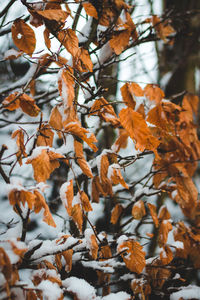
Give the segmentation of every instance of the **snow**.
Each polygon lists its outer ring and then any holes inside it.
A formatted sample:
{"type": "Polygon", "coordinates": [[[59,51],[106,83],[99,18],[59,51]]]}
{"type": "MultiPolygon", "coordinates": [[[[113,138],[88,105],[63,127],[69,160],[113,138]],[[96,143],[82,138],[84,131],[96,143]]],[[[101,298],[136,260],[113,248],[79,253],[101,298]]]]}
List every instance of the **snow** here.
{"type": "Polygon", "coordinates": [[[129,300],[131,299],[131,295],[125,292],[122,291],[117,293],[112,293],[106,296],[102,297],[102,300],[129,300]]]}
{"type": "Polygon", "coordinates": [[[83,43],[87,42],[88,39],[91,31],[93,18],[91,17],[90,17],[86,24],[84,26],[79,32],[77,36],[79,41],[79,45],[81,43],[83,43]]]}
{"type": "Polygon", "coordinates": [[[179,300],[181,298],[185,299],[183,300],[190,299],[200,299],[200,287],[194,286],[195,285],[190,285],[186,287],[182,287],[180,288],[181,290],[177,292],[172,293],[170,296],[170,300],[179,300]]]}
{"type": "Polygon", "coordinates": [[[62,295],[62,291],[58,284],[56,283],[54,283],[48,280],[42,280],[40,284],[37,287],[37,289],[39,289],[43,291],[43,299],[48,300],[55,300],[60,299],[62,295]]]}
{"type": "Polygon", "coordinates": [[[67,207],[68,207],[68,202],[66,196],[66,192],[69,186],[70,186],[70,182],[65,182],[65,184],[64,182],[60,188],[60,197],[64,206],[67,207]]]}
{"type": "Polygon", "coordinates": [[[71,292],[76,295],[79,300],[89,300],[96,299],[96,292],[94,288],[88,282],[83,279],[80,279],[76,277],[69,277],[62,282],[63,286],[67,289],[68,292],[71,292]]]}
{"type": "Polygon", "coordinates": [[[86,241],[86,246],[88,250],[89,248],[90,252],[90,255],[92,255],[91,251],[91,247],[92,245],[91,241],[91,237],[94,233],[92,229],[89,228],[85,230],[84,234],[86,241]]]}
{"type": "Polygon", "coordinates": [[[8,59],[7,58],[12,56],[17,57],[20,53],[20,52],[13,48],[8,50],[7,50],[4,55],[4,59],[8,59]]]}

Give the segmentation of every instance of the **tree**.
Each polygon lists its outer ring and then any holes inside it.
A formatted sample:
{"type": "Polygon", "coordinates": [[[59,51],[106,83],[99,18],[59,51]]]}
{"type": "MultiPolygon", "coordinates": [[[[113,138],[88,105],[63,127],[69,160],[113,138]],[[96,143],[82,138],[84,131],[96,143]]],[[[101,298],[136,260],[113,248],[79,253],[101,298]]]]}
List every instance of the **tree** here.
{"type": "MultiPolygon", "coordinates": [[[[178,94],[170,95],[170,99],[165,99],[165,92],[154,82],[140,84],[129,80],[118,84],[121,62],[133,56],[136,48],[148,43],[162,42],[168,47],[176,45],[176,32],[172,25],[174,15],[164,11],[162,16],[155,15],[143,16],[137,23],[133,18],[136,7],[131,1],[114,0],[92,1],[42,1],[10,0],[0,13],[2,20],[0,34],[5,48],[14,45],[4,52],[1,64],[1,135],[4,140],[0,149],[1,199],[2,216],[0,237],[1,299],[114,299],[181,299],[192,290],[192,298],[199,298],[198,277],[200,248],[198,187],[195,183],[200,152],[200,142],[197,135],[198,105],[198,96],[188,91],[177,90],[178,94]]],[[[198,11],[191,10],[191,16],[197,15],[198,11]]]]}

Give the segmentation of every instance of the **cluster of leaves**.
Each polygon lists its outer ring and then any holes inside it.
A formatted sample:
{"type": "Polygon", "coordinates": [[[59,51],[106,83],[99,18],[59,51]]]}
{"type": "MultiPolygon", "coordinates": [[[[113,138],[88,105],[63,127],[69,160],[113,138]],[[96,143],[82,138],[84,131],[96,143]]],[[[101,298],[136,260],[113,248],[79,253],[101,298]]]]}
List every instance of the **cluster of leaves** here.
{"type": "Polygon", "coordinates": [[[9,50],[5,55],[4,60],[11,60],[23,56],[32,61],[32,68],[29,72],[29,78],[21,79],[3,91],[3,100],[0,108],[3,116],[18,118],[10,123],[23,125],[17,113],[28,118],[27,124],[35,124],[39,127],[30,135],[21,125],[12,132],[11,138],[16,140],[17,150],[13,155],[6,156],[7,146],[3,145],[0,154],[1,161],[0,172],[9,189],[8,198],[11,206],[19,218],[21,226],[20,236],[9,238],[5,232],[0,251],[0,265],[2,276],[1,296],[10,299],[16,297],[28,299],[66,299],[70,294],[75,299],[110,299],[105,295],[114,294],[121,299],[132,299],[138,297],[146,298],[157,293],[162,297],[162,289],[169,295],[174,282],[180,287],[185,280],[183,273],[181,277],[174,277],[180,262],[188,260],[192,268],[199,268],[199,241],[200,237],[198,229],[200,225],[198,192],[192,178],[195,173],[200,154],[200,144],[194,119],[198,110],[198,97],[187,92],[179,105],[165,99],[164,93],[156,84],[148,84],[143,88],[135,82],[126,82],[121,88],[122,102],[105,100],[105,89],[98,84],[98,74],[110,64],[118,63],[120,54],[133,47],[149,40],[161,39],[165,42],[171,42],[170,37],[174,30],[167,20],[163,21],[157,16],[145,19],[143,25],[148,26],[149,36],[145,35],[140,28],[141,24],[135,26],[130,13],[132,7],[121,0],[81,1],[76,0],[77,10],[70,29],[68,19],[73,18],[70,6],[64,0],[33,3],[21,1],[30,16],[30,24],[19,17],[13,22],[11,30],[13,41],[18,50],[9,50]],[[28,240],[28,227],[34,214],[43,214],[43,221],[53,228],[57,226],[56,211],[51,211],[45,189],[48,190],[47,179],[49,185],[56,183],[59,193],[55,201],[66,210],[62,219],[71,221],[54,240],[28,240]],[[37,81],[52,68],[58,74],[57,87],[54,98],[58,100],[53,102],[47,93],[46,103],[38,100],[45,99],[46,95],[37,95],[37,81]],[[173,222],[166,206],[157,207],[150,196],[165,194],[180,206],[181,210],[192,226],[187,225],[183,222],[173,222]],[[127,167],[148,156],[152,158],[151,170],[143,177],[132,183],[129,178],[124,179],[127,167]],[[110,202],[108,216],[110,225],[101,233],[97,225],[91,222],[90,215],[94,208],[110,202]],[[117,137],[109,149],[101,149],[100,130],[110,126],[117,137]],[[34,58],[37,39],[33,28],[44,26],[44,42],[48,52],[34,58]],[[12,181],[13,171],[17,168],[27,171],[27,165],[32,165],[32,177],[19,184],[12,181]],[[88,32],[83,38],[78,38],[76,31],[79,18],[82,10],[86,13],[88,32]],[[154,238],[161,252],[153,259],[146,249],[154,238]],[[138,229],[146,223],[152,226],[141,236],[138,229]],[[131,155],[122,157],[121,151],[129,146],[131,155]],[[56,40],[60,49],[56,52],[51,51],[52,43],[56,40]],[[168,234],[173,231],[175,244],[168,243],[168,234]],[[19,276],[25,270],[30,278],[26,281],[19,276]],[[138,226],[133,230],[127,229],[136,222],[138,226]],[[80,90],[85,98],[85,102],[81,101],[80,90]],[[109,51],[109,58],[104,52],[109,51]],[[6,171],[2,168],[7,164],[6,171]],[[35,118],[33,122],[29,118],[35,118]]]}

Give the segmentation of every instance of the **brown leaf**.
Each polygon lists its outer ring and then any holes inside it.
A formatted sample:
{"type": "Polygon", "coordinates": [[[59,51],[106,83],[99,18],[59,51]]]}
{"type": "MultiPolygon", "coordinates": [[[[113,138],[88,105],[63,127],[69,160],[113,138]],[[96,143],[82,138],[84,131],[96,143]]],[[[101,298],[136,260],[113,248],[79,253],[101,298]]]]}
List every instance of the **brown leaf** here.
{"type": "Polygon", "coordinates": [[[112,224],[116,224],[117,223],[120,216],[123,211],[123,206],[120,204],[116,204],[114,208],[112,209],[111,214],[111,222],[112,224]]]}
{"type": "Polygon", "coordinates": [[[119,55],[125,50],[128,45],[131,34],[131,31],[127,29],[128,30],[124,30],[116,32],[115,31],[115,35],[109,41],[110,46],[113,50],[115,53],[115,54],[119,55]]]}
{"type": "Polygon", "coordinates": [[[5,107],[6,106],[5,108],[10,111],[13,111],[19,108],[20,106],[20,102],[19,98],[20,94],[17,92],[13,92],[15,93],[11,94],[7,97],[6,97],[2,103],[5,107]]]}
{"type": "Polygon", "coordinates": [[[135,272],[139,274],[142,272],[146,264],[145,257],[145,252],[142,250],[143,248],[139,243],[133,240],[127,240],[120,244],[117,248],[118,253],[125,250],[121,255],[127,267],[131,272],[135,272]]]}
{"type": "Polygon", "coordinates": [[[74,58],[75,58],[78,53],[79,49],[79,42],[77,37],[75,33],[72,29],[68,28],[70,29],[64,29],[58,32],[58,38],[61,43],[74,58]]]}
{"type": "Polygon", "coordinates": [[[173,259],[173,253],[169,246],[165,245],[163,248],[163,249],[160,253],[160,259],[163,265],[166,265],[170,263],[173,259]]]}
{"type": "Polygon", "coordinates": [[[28,94],[23,93],[19,98],[20,102],[20,106],[23,111],[24,112],[30,116],[32,117],[36,117],[39,114],[40,110],[39,108],[35,103],[34,99],[27,95],[28,94]]]}
{"type": "Polygon", "coordinates": [[[33,152],[32,157],[27,160],[26,164],[32,164],[32,165],[34,172],[34,177],[36,181],[41,182],[45,182],[50,176],[54,169],[58,168],[60,164],[59,165],[58,159],[60,158],[64,158],[64,156],[58,153],[56,153],[52,151],[47,148],[46,149],[40,148],[42,149],[35,148],[33,152]]]}
{"type": "Polygon", "coordinates": [[[16,138],[17,137],[16,143],[18,147],[18,151],[16,155],[18,159],[19,164],[22,165],[22,154],[25,157],[27,157],[27,154],[25,149],[24,140],[24,132],[20,129],[13,132],[12,137],[12,138],[16,138]]]}
{"type": "Polygon", "coordinates": [[[122,93],[123,100],[127,106],[133,109],[135,108],[136,103],[134,97],[140,97],[144,95],[143,91],[140,86],[136,83],[132,82],[134,83],[126,83],[122,86],[120,90],[121,90],[121,95],[122,93]]]}
{"type": "Polygon", "coordinates": [[[60,189],[60,196],[63,203],[67,211],[69,216],[71,216],[72,210],[72,202],[74,197],[73,186],[73,180],[71,179],[70,181],[63,184],[60,189]]]}
{"type": "Polygon", "coordinates": [[[81,126],[80,124],[76,122],[77,123],[69,123],[69,124],[65,126],[65,132],[70,133],[78,137],[87,143],[90,148],[95,152],[98,150],[95,144],[93,143],[97,142],[96,138],[93,133],[90,133],[89,130],[86,129],[82,127],[81,126]]]}
{"type": "Polygon", "coordinates": [[[73,220],[77,226],[81,234],[82,234],[82,229],[83,219],[83,215],[82,211],[81,206],[80,204],[75,204],[72,208],[71,212],[71,216],[73,220]]]}
{"type": "Polygon", "coordinates": [[[52,130],[49,127],[49,125],[42,125],[40,129],[39,130],[40,135],[38,136],[37,141],[37,146],[48,146],[52,147],[53,143],[54,134],[52,130]]]}
{"type": "Polygon", "coordinates": [[[63,22],[61,23],[65,22],[66,18],[70,15],[67,12],[60,9],[46,9],[42,11],[37,11],[37,15],[38,14],[44,18],[49,20],[53,20],[59,22],[63,22]]]}
{"type": "Polygon", "coordinates": [[[167,220],[163,220],[160,225],[159,232],[159,238],[158,243],[160,247],[166,246],[165,245],[167,242],[168,238],[168,234],[172,229],[173,228],[171,222],[167,220]]]}
{"type": "Polygon", "coordinates": [[[80,47],[79,52],[76,57],[74,57],[73,61],[74,67],[80,71],[81,72],[92,72],[93,70],[93,64],[91,60],[90,56],[87,49],[81,48],[80,47]]]}
{"type": "Polygon", "coordinates": [[[70,272],[72,268],[72,261],[73,249],[70,249],[62,252],[62,256],[63,256],[66,262],[65,269],[66,272],[70,272]]]}
{"type": "Polygon", "coordinates": [[[84,7],[86,14],[96,19],[98,19],[98,15],[96,9],[91,3],[87,2],[85,3],[83,3],[82,6],[84,7]]]}
{"type": "Polygon", "coordinates": [[[78,163],[84,174],[91,178],[93,178],[92,172],[90,167],[85,158],[83,152],[83,147],[82,143],[78,142],[75,138],[74,142],[74,146],[76,158],[78,163]]]}
{"type": "Polygon", "coordinates": [[[109,170],[112,169],[111,173],[109,175],[109,179],[111,180],[112,184],[118,184],[120,183],[124,188],[129,189],[129,187],[126,183],[123,178],[120,170],[120,166],[116,164],[109,166],[109,170]]]}
{"type": "Polygon", "coordinates": [[[46,27],[43,33],[45,44],[48,49],[52,48],[51,47],[51,42],[50,37],[49,39],[50,33],[49,31],[46,27]]]}
{"type": "Polygon", "coordinates": [[[91,211],[93,210],[88,197],[86,193],[84,191],[80,191],[80,198],[83,210],[87,212],[91,211]]]}
{"type": "Polygon", "coordinates": [[[33,30],[29,25],[25,23],[25,21],[21,19],[18,19],[14,21],[11,29],[12,34],[12,38],[15,44],[19,49],[20,50],[30,55],[34,52],[36,44],[36,40],[34,31],[33,30]]]}
{"type": "Polygon", "coordinates": [[[35,197],[36,197],[35,201],[34,208],[35,213],[39,213],[42,208],[44,209],[43,221],[47,223],[49,225],[53,227],[56,227],[56,225],[54,221],[48,206],[46,202],[44,197],[43,197],[39,191],[35,190],[34,193],[35,197]]]}
{"type": "Polygon", "coordinates": [[[160,103],[161,101],[165,96],[164,92],[156,85],[154,84],[147,84],[145,88],[144,87],[144,92],[145,96],[149,98],[149,100],[153,101],[154,100],[157,102],[155,103],[160,103]]]}
{"type": "Polygon", "coordinates": [[[146,211],[145,209],[144,202],[141,200],[138,201],[133,205],[132,210],[132,215],[135,219],[139,220],[144,216],[146,215],[146,211]]]}
{"type": "Polygon", "coordinates": [[[119,114],[120,121],[122,125],[127,131],[132,140],[136,142],[136,146],[140,151],[144,151],[145,149],[154,151],[155,155],[158,156],[157,151],[158,150],[156,150],[160,143],[157,138],[154,137],[148,127],[142,115],[137,112],[133,111],[133,109],[128,107],[129,108],[123,109],[121,110],[119,114]]]}
{"type": "Polygon", "coordinates": [[[128,142],[128,138],[129,136],[126,130],[124,129],[119,129],[119,135],[117,139],[113,145],[112,148],[113,151],[118,152],[119,152],[119,151],[122,147],[123,149],[127,147],[128,142]]]}
{"type": "MultiPolygon", "coordinates": [[[[63,126],[62,120],[62,116],[57,106],[55,106],[52,110],[50,116],[49,123],[54,129],[61,130],[62,130],[63,126]]],[[[62,135],[61,134],[59,131],[57,131],[58,136],[61,138],[62,135]]]]}
{"type": "Polygon", "coordinates": [[[158,227],[159,223],[156,210],[156,206],[150,203],[147,203],[147,205],[150,211],[151,216],[156,227],[158,227]]]}

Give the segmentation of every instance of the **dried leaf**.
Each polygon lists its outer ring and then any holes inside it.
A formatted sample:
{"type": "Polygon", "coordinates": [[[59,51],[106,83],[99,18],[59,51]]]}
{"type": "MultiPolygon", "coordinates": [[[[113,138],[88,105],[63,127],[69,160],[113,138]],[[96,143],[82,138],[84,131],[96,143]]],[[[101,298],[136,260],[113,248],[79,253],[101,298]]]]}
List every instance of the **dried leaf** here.
{"type": "Polygon", "coordinates": [[[25,23],[25,21],[21,19],[18,19],[14,21],[11,29],[12,34],[12,38],[15,44],[19,49],[20,50],[30,55],[34,52],[36,44],[36,40],[34,31],[33,30],[29,25],[25,23]]]}
{"type": "Polygon", "coordinates": [[[47,148],[45,149],[41,148],[39,152],[37,152],[39,148],[35,148],[31,157],[27,160],[26,164],[32,164],[32,165],[34,172],[34,177],[36,181],[41,182],[45,182],[50,176],[53,171],[60,166],[58,160],[60,158],[64,158],[64,156],[58,153],[56,153],[52,151],[47,148]]]}
{"type": "Polygon", "coordinates": [[[79,123],[72,122],[74,123],[70,123],[65,126],[65,132],[70,133],[78,137],[87,143],[90,148],[95,152],[98,150],[95,144],[93,143],[97,142],[96,138],[93,133],[90,133],[87,129],[83,128],[79,123]]]}
{"type": "Polygon", "coordinates": [[[77,226],[81,234],[82,234],[82,228],[83,220],[83,216],[82,209],[80,204],[75,204],[72,208],[71,212],[71,216],[73,220],[77,226]]]}
{"type": "Polygon", "coordinates": [[[122,148],[126,148],[128,143],[128,138],[129,136],[126,130],[124,129],[119,129],[119,136],[115,142],[112,146],[112,150],[116,152],[120,152],[118,151],[122,148]]]}
{"type": "Polygon", "coordinates": [[[111,222],[112,224],[116,224],[117,223],[119,218],[123,211],[123,206],[120,204],[116,204],[114,208],[112,209],[111,216],[111,222]]]}
{"type": "Polygon", "coordinates": [[[51,47],[51,42],[50,37],[49,39],[50,33],[49,31],[46,27],[44,31],[45,32],[43,32],[45,44],[48,49],[52,48],[51,47]]]}
{"type": "Polygon", "coordinates": [[[171,222],[167,220],[163,220],[160,225],[159,230],[159,238],[158,243],[160,247],[166,246],[165,245],[167,242],[168,238],[168,234],[172,229],[173,228],[171,222]]]}
{"type": "Polygon", "coordinates": [[[110,47],[112,48],[116,55],[119,55],[125,50],[128,45],[131,34],[131,31],[127,29],[128,30],[123,30],[115,32],[115,34],[109,41],[110,47]]]}
{"type": "Polygon", "coordinates": [[[63,22],[61,23],[65,22],[66,18],[70,15],[67,12],[60,9],[46,9],[42,11],[37,11],[37,15],[38,14],[44,18],[49,20],[53,20],[57,22],[63,22]]]}
{"type": "Polygon", "coordinates": [[[16,138],[17,137],[16,143],[18,147],[18,151],[16,155],[18,159],[19,164],[22,165],[22,154],[25,157],[27,157],[27,154],[25,149],[24,140],[24,132],[20,129],[21,130],[16,130],[14,133],[13,131],[12,138],[16,138]]]}
{"type": "Polygon", "coordinates": [[[42,125],[40,129],[39,130],[40,135],[38,136],[37,141],[37,146],[48,146],[52,147],[53,143],[54,134],[52,130],[49,127],[49,125],[42,125]]]}
{"type": "Polygon", "coordinates": [[[83,6],[85,10],[86,14],[96,19],[98,19],[98,15],[96,9],[91,3],[87,2],[86,3],[82,3],[83,6]]]}
{"type": "Polygon", "coordinates": [[[163,265],[166,265],[170,263],[173,259],[173,253],[169,246],[165,245],[163,248],[163,249],[160,253],[160,259],[163,265]]]}
{"type": "Polygon", "coordinates": [[[64,108],[65,110],[73,106],[74,92],[74,84],[73,69],[71,68],[67,68],[69,69],[65,69],[61,70],[61,71],[58,82],[58,86],[60,94],[62,97],[64,105],[64,108]]]}
{"type": "Polygon", "coordinates": [[[72,268],[72,261],[73,249],[70,249],[62,252],[62,256],[63,256],[66,262],[65,269],[66,272],[70,272],[72,268]]]}
{"type": "Polygon", "coordinates": [[[164,92],[156,85],[154,84],[147,84],[145,88],[144,87],[144,92],[145,96],[149,98],[149,100],[153,101],[154,100],[157,102],[155,103],[160,103],[161,101],[165,96],[164,92]]]}
{"type": "Polygon", "coordinates": [[[156,150],[160,143],[151,133],[146,123],[141,114],[140,114],[132,109],[128,107],[129,108],[123,109],[121,110],[119,114],[120,121],[122,125],[127,131],[129,135],[133,140],[134,141],[136,141],[136,146],[140,151],[144,151],[145,149],[154,151],[154,152],[157,157],[157,150],[156,150]]]}
{"type": "Polygon", "coordinates": [[[146,211],[145,209],[144,202],[141,200],[138,201],[133,205],[132,210],[132,215],[135,219],[139,220],[146,215],[146,211]]]}
{"type": "Polygon", "coordinates": [[[139,274],[142,272],[146,264],[145,257],[145,252],[142,250],[143,248],[139,243],[133,240],[128,240],[126,241],[125,241],[117,247],[117,249],[118,253],[125,250],[125,252],[121,253],[121,255],[127,267],[130,271],[135,272],[139,274]]]}
{"type": "Polygon", "coordinates": [[[147,205],[150,211],[151,216],[156,227],[158,227],[159,223],[156,210],[156,206],[150,203],[147,203],[147,205]]]}
{"type": "Polygon", "coordinates": [[[124,188],[129,189],[129,187],[126,183],[123,178],[120,170],[120,166],[116,164],[112,164],[114,165],[109,166],[109,179],[111,180],[112,184],[118,184],[120,183],[124,188]],[[111,173],[110,171],[111,168],[111,173]]]}
{"type": "Polygon", "coordinates": [[[83,152],[83,147],[82,143],[78,142],[75,138],[74,142],[74,146],[76,158],[78,163],[84,174],[91,178],[93,178],[92,172],[90,167],[85,158],[83,152]]]}
{"type": "Polygon", "coordinates": [[[74,197],[73,186],[73,180],[71,179],[70,181],[63,184],[60,189],[60,196],[63,203],[67,211],[69,216],[71,216],[72,206],[72,202],[74,197]]]}
{"type": "Polygon", "coordinates": [[[83,210],[87,212],[91,211],[93,210],[88,197],[86,193],[84,191],[80,191],[80,198],[83,210]]]}
{"type": "Polygon", "coordinates": [[[61,43],[74,58],[75,58],[78,53],[79,49],[79,42],[77,37],[75,33],[72,29],[68,28],[70,29],[64,29],[58,32],[58,38],[61,43]]]}

